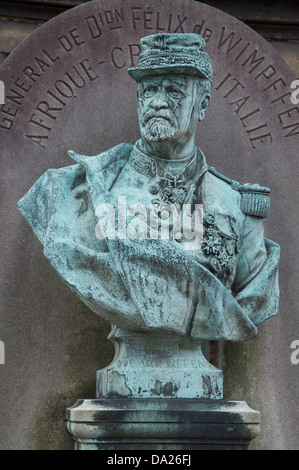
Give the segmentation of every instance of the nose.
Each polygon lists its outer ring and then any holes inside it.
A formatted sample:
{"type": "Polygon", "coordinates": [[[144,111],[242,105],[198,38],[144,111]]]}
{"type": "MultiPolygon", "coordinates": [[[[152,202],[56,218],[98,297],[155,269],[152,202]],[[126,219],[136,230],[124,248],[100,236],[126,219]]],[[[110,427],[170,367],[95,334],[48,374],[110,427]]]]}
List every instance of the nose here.
{"type": "Polygon", "coordinates": [[[150,106],[156,110],[168,108],[169,107],[168,102],[166,98],[165,93],[163,90],[159,90],[154,96],[150,104],[150,106]]]}

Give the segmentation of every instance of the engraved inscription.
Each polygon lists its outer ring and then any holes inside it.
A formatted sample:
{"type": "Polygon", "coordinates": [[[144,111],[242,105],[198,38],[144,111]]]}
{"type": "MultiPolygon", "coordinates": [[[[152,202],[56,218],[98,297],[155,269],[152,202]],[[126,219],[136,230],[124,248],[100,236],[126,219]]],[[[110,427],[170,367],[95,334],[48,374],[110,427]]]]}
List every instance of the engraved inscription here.
{"type": "MultiPolygon", "coordinates": [[[[236,37],[235,31],[228,32],[225,26],[221,31],[217,48],[227,55],[232,55],[235,62],[237,62],[252,76],[254,81],[263,86],[262,91],[271,94],[271,104],[276,105],[283,103],[289,105],[290,101],[291,92],[285,90],[289,90],[289,84],[287,84],[283,77],[279,76],[274,64],[270,63],[265,55],[260,54],[257,48],[252,46],[248,41],[246,44],[243,37],[236,37]],[[274,94],[283,92],[286,91],[279,97],[275,99],[274,94]]],[[[278,122],[284,132],[284,137],[290,137],[299,134],[299,122],[298,117],[299,111],[299,107],[288,107],[288,108],[276,114],[278,122]]],[[[272,142],[272,138],[271,133],[265,132],[261,137],[262,140],[257,139],[251,140],[254,148],[257,142],[272,142]]],[[[240,86],[235,78],[235,88],[231,90],[231,93],[240,86]]],[[[267,127],[265,123],[257,130],[261,131],[267,127]]],[[[229,73],[226,80],[232,76],[229,73]]],[[[257,112],[261,112],[259,109],[257,112]]]]}
{"type": "Polygon", "coordinates": [[[69,52],[73,50],[75,46],[80,46],[86,43],[84,42],[86,41],[81,40],[77,28],[75,28],[71,30],[66,34],[58,38],[58,40],[61,45],[66,52],[69,52]]]}
{"type": "Polygon", "coordinates": [[[103,27],[111,31],[115,30],[122,29],[125,20],[124,9],[116,9],[112,10],[99,11],[96,15],[92,15],[84,18],[85,23],[87,26],[89,34],[93,40],[101,37],[103,33],[103,27]]]}
{"type": "Polygon", "coordinates": [[[53,125],[60,113],[66,107],[69,100],[77,97],[77,91],[85,86],[88,82],[92,82],[100,76],[94,70],[90,63],[90,59],[84,59],[79,64],[72,67],[69,71],[65,72],[61,79],[57,80],[51,90],[47,90],[46,95],[36,106],[32,115],[29,121],[31,125],[31,132],[26,133],[25,137],[41,147],[45,149],[53,125]]]}
{"type": "Polygon", "coordinates": [[[245,87],[239,80],[228,73],[222,81],[215,86],[215,90],[220,91],[224,99],[227,99],[233,110],[238,116],[249,137],[252,148],[255,149],[261,144],[273,142],[273,138],[267,123],[263,121],[260,108],[256,108],[252,109],[251,106],[252,97],[249,95],[244,93],[245,87]],[[257,118],[261,121],[257,125],[257,118]]]}
{"type": "Polygon", "coordinates": [[[188,32],[184,29],[186,28],[187,17],[179,14],[168,14],[162,21],[160,12],[152,11],[148,8],[149,9],[144,10],[140,7],[133,7],[131,21],[132,19],[132,25],[135,30],[140,28],[141,29],[167,32],[176,33],[183,32],[181,33],[188,32]]]}
{"type": "MultiPolygon", "coordinates": [[[[299,106],[290,105],[291,92],[289,88],[290,84],[278,72],[265,53],[261,53],[257,44],[252,44],[245,38],[226,26],[212,29],[209,18],[191,18],[184,14],[157,10],[147,5],[125,8],[99,9],[88,16],[82,16],[62,34],[54,40],[52,52],[43,48],[16,76],[12,76],[12,82],[7,87],[6,103],[0,106],[0,130],[11,131],[22,107],[32,99],[36,83],[43,81],[48,73],[56,63],[60,64],[62,57],[83,52],[89,43],[95,40],[101,41],[103,36],[125,28],[134,31],[139,35],[163,32],[177,33],[184,32],[193,32],[202,35],[207,43],[211,42],[216,55],[214,60],[223,60],[218,57],[221,53],[232,63],[236,63],[240,69],[240,77],[233,76],[232,70],[216,77],[214,88],[226,99],[239,118],[247,134],[253,150],[263,144],[270,144],[273,140],[273,133],[262,117],[264,107],[253,105],[258,95],[247,92],[248,75],[251,84],[256,82],[256,89],[266,95],[268,102],[272,104],[277,124],[281,129],[284,137],[289,138],[299,134],[299,106]]],[[[127,44],[121,42],[112,45],[110,50],[105,49],[105,57],[99,58],[98,64],[93,66],[94,73],[83,68],[89,63],[78,57],[78,65],[72,66],[49,87],[43,100],[44,104],[38,103],[29,121],[31,128],[50,132],[56,117],[81,88],[84,88],[86,80],[92,81],[98,77],[99,66],[110,60],[110,65],[117,70],[123,70],[136,65],[140,49],[138,41],[127,44]]],[[[44,132],[40,138],[33,132],[27,132],[25,136],[44,148],[47,140],[47,136],[44,132]]]]}
{"type": "MultiPolygon", "coordinates": [[[[141,359],[141,365],[145,368],[149,368],[154,369],[152,368],[176,369],[180,368],[193,369],[199,369],[202,367],[202,363],[198,360],[194,359],[190,360],[191,359],[182,359],[178,358],[174,359],[170,358],[165,359],[163,358],[155,358],[153,359],[149,358],[147,359],[141,359]]],[[[136,360],[131,359],[122,361],[118,358],[118,366],[121,368],[132,368],[136,367],[136,360]]]]}
{"type": "Polygon", "coordinates": [[[31,65],[24,68],[21,76],[15,77],[13,74],[11,77],[13,81],[11,87],[8,89],[6,99],[6,105],[0,106],[0,128],[7,130],[11,130],[15,119],[19,112],[19,109],[36,81],[40,79],[57,60],[59,60],[60,56],[56,54],[52,54],[46,50],[44,48],[39,55],[34,57],[31,65]]]}
{"type": "Polygon", "coordinates": [[[140,44],[129,44],[126,48],[120,47],[114,47],[111,52],[111,59],[113,66],[119,69],[126,67],[132,67],[136,66],[138,57],[140,53],[140,44]]]}

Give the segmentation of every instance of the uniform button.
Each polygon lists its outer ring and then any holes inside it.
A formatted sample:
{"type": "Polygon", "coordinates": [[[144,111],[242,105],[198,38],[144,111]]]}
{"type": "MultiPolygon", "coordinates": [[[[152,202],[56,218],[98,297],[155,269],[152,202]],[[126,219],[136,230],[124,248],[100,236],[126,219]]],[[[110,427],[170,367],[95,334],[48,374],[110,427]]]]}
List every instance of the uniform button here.
{"type": "Polygon", "coordinates": [[[155,184],[153,186],[152,184],[149,188],[149,192],[154,195],[155,193],[156,195],[159,191],[159,186],[155,184]]]}
{"type": "Polygon", "coordinates": [[[158,213],[158,217],[162,220],[166,220],[169,219],[169,211],[167,209],[163,209],[158,213]]]}

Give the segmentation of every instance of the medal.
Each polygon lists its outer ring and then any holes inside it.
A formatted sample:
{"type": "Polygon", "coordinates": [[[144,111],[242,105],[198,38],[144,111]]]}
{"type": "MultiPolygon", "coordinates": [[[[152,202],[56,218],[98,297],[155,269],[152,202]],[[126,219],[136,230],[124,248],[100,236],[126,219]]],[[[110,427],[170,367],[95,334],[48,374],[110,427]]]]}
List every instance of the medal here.
{"type": "Polygon", "coordinates": [[[176,204],[182,205],[184,202],[186,198],[187,193],[187,189],[183,186],[177,187],[175,182],[170,181],[169,179],[169,184],[162,190],[162,194],[157,198],[153,200],[152,201],[153,204],[159,204],[157,205],[165,204],[169,205],[176,204]]]}

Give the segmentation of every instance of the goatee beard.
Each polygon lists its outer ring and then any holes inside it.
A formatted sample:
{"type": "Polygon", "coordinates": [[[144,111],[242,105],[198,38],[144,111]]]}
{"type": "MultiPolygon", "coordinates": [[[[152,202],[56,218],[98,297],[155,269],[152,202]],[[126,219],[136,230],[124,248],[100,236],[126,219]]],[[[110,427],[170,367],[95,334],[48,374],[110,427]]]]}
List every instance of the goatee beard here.
{"type": "Polygon", "coordinates": [[[172,114],[168,112],[162,111],[156,112],[149,112],[144,115],[141,121],[141,132],[144,138],[152,142],[164,141],[172,137],[177,133],[178,129],[178,125],[176,120],[172,114]]]}

